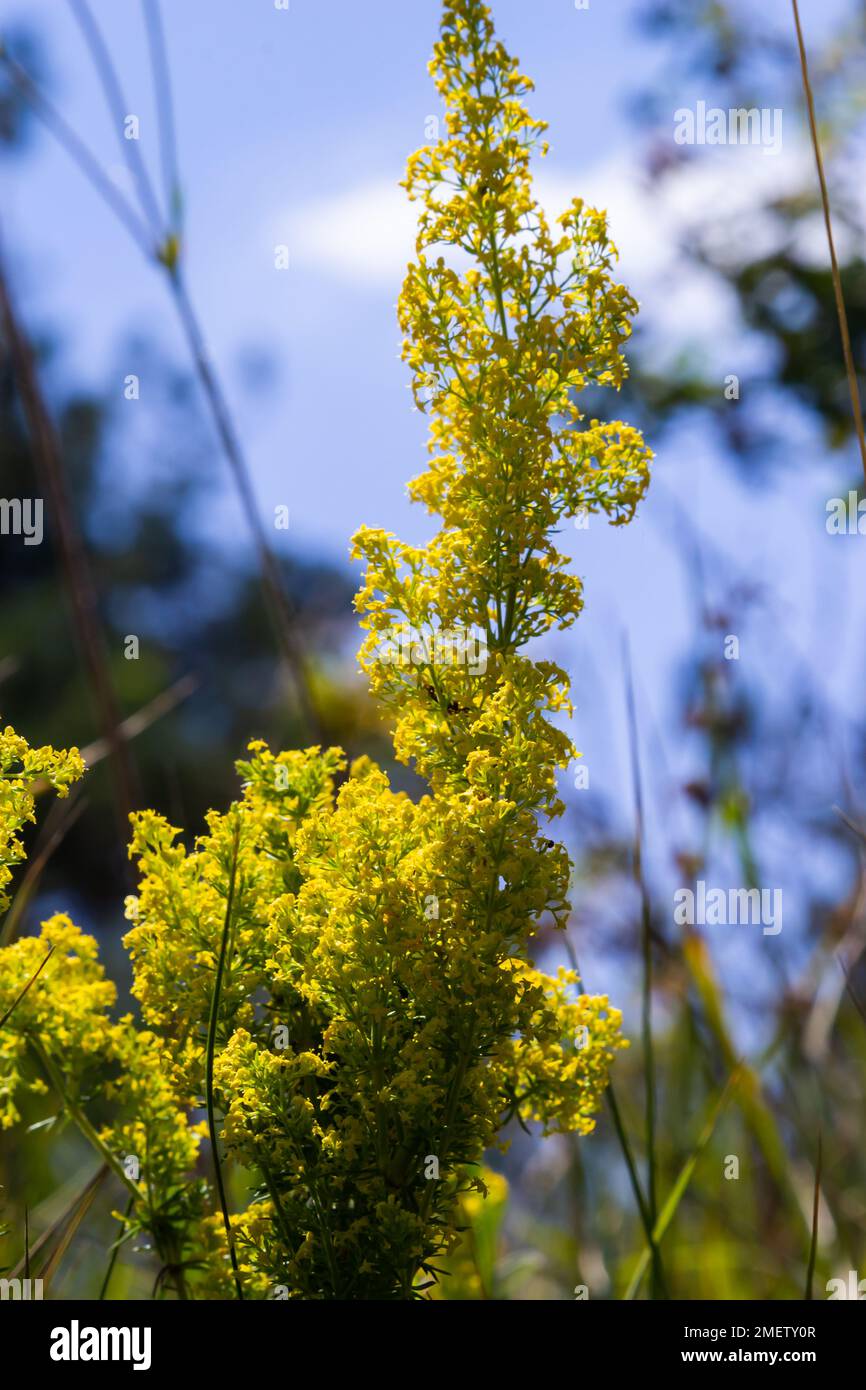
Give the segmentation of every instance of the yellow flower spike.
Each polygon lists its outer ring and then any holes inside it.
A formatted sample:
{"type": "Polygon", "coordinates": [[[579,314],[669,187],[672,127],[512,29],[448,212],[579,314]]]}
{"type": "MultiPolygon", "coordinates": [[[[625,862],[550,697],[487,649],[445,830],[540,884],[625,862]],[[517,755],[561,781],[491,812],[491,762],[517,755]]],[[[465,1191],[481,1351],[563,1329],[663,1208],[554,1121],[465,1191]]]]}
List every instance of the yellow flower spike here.
{"type": "MultiPolygon", "coordinates": [[[[185,1268],[195,1297],[233,1296],[226,1232],[211,1189],[193,1172],[204,1127],[192,1114],[201,1101],[216,959],[228,928],[213,1074],[225,1156],[244,1168],[253,1197],[230,1225],[246,1298],[410,1298],[485,1199],[473,1169],[490,1147],[507,1148],[502,1125],[511,1115],[550,1131],[591,1132],[614,1055],[623,1045],[620,1013],[603,997],[584,996],[572,971],[548,977],[530,963],[531,942],[541,923],[565,921],[570,864],[546,823],[563,811],[556,776],[578,754],[554,717],[571,711],[567,673],[527,653],[533,637],[572,625],[582,609],[582,586],[553,542],[569,516],[594,511],[618,526],[630,521],[647,488],[650,450],[630,425],[584,418],[578,398],[587,386],[621,386],[635,301],[616,280],[605,215],[576,197],[551,230],[533,195],[531,159],[546,152],[545,127],[524,106],[532,85],[495,37],[490,10],[478,0],[447,0],[430,71],[446,106],[443,138],[409,157],[405,191],[420,207],[416,258],[408,269],[397,309],[416,402],[429,418],[428,467],[408,488],[439,524],[427,546],[408,546],[381,528],[359,527],[350,552],[367,566],[355,603],[364,635],[358,661],[393,728],[395,754],[427,783],[414,802],[366,757],[347,765],[340,749],[273,750],[255,739],[238,767],[243,792],[225,814],[209,813],[205,831],[188,849],[165,818],[147,811],[133,817],[131,852],[140,870],[139,891],[126,902],[126,937],[144,1029],[110,1018],[115,997],[90,940],[62,916],[0,954],[0,1014],[55,947],[11,1019],[0,1053],[0,1124],[15,1123],[18,1089],[39,1084],[26,1068],[28,1038],[37,1033],[54,1080],[85,1127],[79,1096],[100,1094],[114,1117],[92,1140],[132,1187],[135,1226],[150,1232],[165,1264],[185,1268]]],[[[18,833],[33,811],[30,780],[48,777],[62,794],[81,769],[78,753],[32,752],[10,729],[0,736],[0,895],[23,852],[18,833]]]]}

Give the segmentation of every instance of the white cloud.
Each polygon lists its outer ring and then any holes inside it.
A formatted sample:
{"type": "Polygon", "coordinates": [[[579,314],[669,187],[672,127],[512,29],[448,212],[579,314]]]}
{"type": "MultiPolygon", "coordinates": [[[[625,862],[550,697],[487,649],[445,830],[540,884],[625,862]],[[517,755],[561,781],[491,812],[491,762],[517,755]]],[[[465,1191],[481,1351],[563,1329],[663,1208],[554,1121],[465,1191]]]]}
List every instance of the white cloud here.
{"type": "Polygon", "coordinates": [[[404,190],[394,182],[378,180],[309,204],[288,218],[290,253],[295,264],[323,270],[362,286],[399,285],[406,265],[413,255],[418,205],[410,203],[404,190]]]}
{"type": "MultiPolygon", "coordinates": [[[[778,241],[778,225],[774,215],[757,211],[765,202],[802,186],[809,176],[807,148],[799,142],[770,157],[757,147],[719,147],[685,163],[658,187],[649,187],[632,151],[624,149],[591,169],[572,174],[544,165],[536,174],[534,188],[552,222],[578,192],[588,203],[607,209],[611,234],[621,254],[621,277],[642,304],[644,322],[667,348],[698,338],[724,352],[739,332],[734,299],[713,273],[699,269],[684,258],[681,249],[693,226],[708,231],[733,259],[770,250],[778,241]]],[[[418,207],[395,182],[379,179],[313,202],[285,218],[294,265],[338,276],[361,290],[397,289],[413,250],[418,207]]]]}

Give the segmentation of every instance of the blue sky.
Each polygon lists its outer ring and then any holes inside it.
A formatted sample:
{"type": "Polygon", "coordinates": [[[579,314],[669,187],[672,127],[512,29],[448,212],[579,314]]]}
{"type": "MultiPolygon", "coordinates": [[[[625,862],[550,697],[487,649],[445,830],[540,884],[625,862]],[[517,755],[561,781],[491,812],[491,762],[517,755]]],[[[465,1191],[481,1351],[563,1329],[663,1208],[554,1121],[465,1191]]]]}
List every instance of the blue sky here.
{"type": "MultiPolygon", "coordinates": [[[[424,142],[424,120],[440,108],[425,66],[437,31],[437,0],[378,0],[364,5],[293,0],[288,14],[266,0],[245,2],[240,24],[236,0],[178,0],[163,9],[172,67],[187,222],[188,274],[215,353],[231,388],[264,503],[288,502],[296,541],[344,554],[346,538],[363,514],[393,525],[403,521],[402,486],[422,458],[423,423],[411,412],[405,372],[394,360],[400,343],[393,308],[411,244],[412,213],[397,186],[409,152],[424,142]],[[248,348],[270,349],[279,368],[273,396],[238,390],[238,365],[248,348]],[[273,247],[289,245],[290,270],[275,272],[273,247]],[[319,247],[320,228],[332,228],[331,244],[319,247]]],[[[40,135],[31,157],[3,171],[6,239],[15,252],[20,294],[28,319],[76,329],[69,348],[75,373],[100,386],[136,367],[118,359],[119,342],[131,328],[155,333],[183,354],[159,280],[49,137],[40,135]]],[[[507,0],[496,9],[498,28],[538,82],[536,109],[551,121],[556,152],[550,166],[570,194],[569,176],[632,139],[620,109],[628,64],[639,56],[626,5],[596,4],[583,12],[560,0],[507,0]]],[[[129,188],[118,143],[76,26],[63,0],[2,0],[2,23],[24,16],[43,35],[56,103],[125,189],[129,188]]],[[[123,76],[128,108],[140,118],[142,154],[157,169],[156,121],[140,9],[132,0],[95,0],[93,6],[123,76]]]]}

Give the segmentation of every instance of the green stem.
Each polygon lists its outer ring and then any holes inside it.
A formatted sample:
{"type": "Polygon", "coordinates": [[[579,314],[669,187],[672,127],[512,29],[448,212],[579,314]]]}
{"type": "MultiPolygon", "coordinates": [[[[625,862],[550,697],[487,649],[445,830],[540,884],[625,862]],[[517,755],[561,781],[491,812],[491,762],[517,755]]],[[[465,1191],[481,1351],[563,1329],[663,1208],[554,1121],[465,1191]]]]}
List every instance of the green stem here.
{"type": "MultiPolygon", "coordinates": [[[[643,802],[636,709],[628,641],[624,645],[624,660],[628,724],[635,807],[635,832],[633,856],[634,876],[641,900],[642,1012],[642,1043],[645,1077],[645,1116],[647,1163],[647,1202],[650,1219],[654,1230],[658,1215],[657,1192],[656,1115],[656,1077],[652,1025],[652,992],[653,984],[650,898],[643,867],[643,802]]],[[[660,1286],[658,1252],[654,1246],[652,1268],[652,1296],[656,1297],[660,1286]]]]}
{"type": "MultiPolygon", "coordinates": [[[[442,1139],[439,1156],[440,1168],[444,1165],[447,1152],[446,1147],[449,1131],[455,1120],[460,1097],[468,1068],[474,1043],[473,1031],[471,1029],[466,1045],[461,1054],[451,1079],[442,1128],[442,1139]]],[[[505,829],[500,832],[488,893],[484,936],[489,931],[492,920],[496,886],[499,875],[499,867],[504,853],[505,829]]],[[[428,1186],[423,1199],[420,1212],[422,1221],[426,1221],[433,1195],[432,1181],[428,1186]]],[[[415,1275],[414,1267],[410,1273],[407,1287],[410,1291],[415,1275]]]]}
{"type": "Polygon", "coordinates": [[[608,1081],[607,1098],[617,1135],[626,1163],[632,1187],[638,1207],[651,1255],[654,1281],[666,1300],[670,1296],[667,1286],[657,1240],[655,1236],[654,1223],[651,1219],[640,1184],[637,1169],[613,1089],[613,1083],[608,1081]]]}
{"type": "Polygon", "coordinates": [[[124,1215],[120,1235],[114,1244],[109,1262],[98,1297],[98,1301],[104,1301],[106,1296],[120,1248],[134,1203],[134,1199],[130,1196],[124,1215]]]}
{"type": "Polygon", "coordinates": [[[216,1038],[223,976],[233,908],[238,858],[240,825],[236,821],[226,911],[223,926],[215,981],[211,1002],[207,1043],[206,1068],[206,1104],[208,1124],[218,1194],[226,1235],[238,1300],[243,1301],[243,1292],[228,1210],[219,1152],[215,1114],[213,1078],[216,1038]]]}
{"type": "Polygon", "coordinates": [[[62,1077],[48,1054],[36,1038],[29,1034],[28,1038],[51,1082],[62,1102],[65,1109],[80,1131],[128,1191],[133,1202],[140,1200],[141,1194],[137,1186],[127,1175],[122,1164],[102,1140],[77,1101],[70,1096],[66,1090],[62,1077]]]}
{"type": "Polygon", "coordinates": [[[55,949],[55,945],[51,945],[46,955],[40,964],[8,1008],[0,1020],[0,1029],[4,1026],[17,1006],[18,1006],[37,979],[42,970],[53,953],[55,949]]]}
{"type": "MultiPolygon", "coordinates": [[[[670,1297],[660,1253],[654,1232],[654,1223],[651,1219],[640,1181],[635,1160],[615,1094],[612,1080],[608,1079],[606,1095],[618,1141],[624,1157],[630,1181],[649,1248],[657,1282],[665,1298],[670,1297]]],[[[571,966],[580,981],[584,984],[574,946],[566,933],[564,942],[571,966]]]]}

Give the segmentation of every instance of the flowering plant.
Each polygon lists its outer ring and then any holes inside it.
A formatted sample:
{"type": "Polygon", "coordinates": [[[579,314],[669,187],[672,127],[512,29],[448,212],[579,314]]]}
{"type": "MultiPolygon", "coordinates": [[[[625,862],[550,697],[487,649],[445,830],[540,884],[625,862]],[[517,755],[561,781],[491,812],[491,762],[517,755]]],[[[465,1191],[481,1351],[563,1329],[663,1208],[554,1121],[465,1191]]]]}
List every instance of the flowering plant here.
{"type": "MultiPolygon", "coordinates": [[[[366,757],[347,769],[340,749],[275,752],[255,741],[238,767],[243,793],[187,850],[162,815],[135,814],[130,851],[141,869],[140,891],[127,902],[129,949],[142,1022],[111,1017],[115,996],[90,939],[62,915],[0,953],[0,1118],[14,1124],[20,1090],[52,1090],[129,1193],[125,1234],[147,1233],[163,1264],[163,1281],[183,1297],[409,1298],[424,1293],[457,1240],[461,1201],[485,1188],[477,1165],[512,1117],[554,1131],[590,1132],[620,1035],[620,1015],[604,998],[581,995],[574,972],[545,975],[531,961],[532,939],[544,921],[564,926],[570,861],[545,824],[562,812],[555,774],[578,755],[555,719],[570,710],[566,672],[526,652],[531,639],[576,620],[582,587],[552,539],[565,517],[594,511],[627,523],[647,487],[649,452],[635,429],[583,418],[577,400],[585,386],[620,386],[634,300],[611,278],[615,255],[603,215],[575,199],[553,230],[531,190],[530,159],[546,129],[522,104],[532,85],[495,37],[489,11],[479,0],[449,0],[431,68],[446,108],[446,135],[410,158],[405,188],[422,205],[415,259],[407,273],[398,310],[417,404],[430,415],[430,465],[409,490],[441,523],[427,546],[411,547],[380,530],[361,528],[352,551],[368,565],[356,603],[366,635],[359,657],[374,694],[393,721],[395,754],[424,777],[428,791],[415,802],[366,757]],[[473,631],[483,637],[485,662],[436,661],[437,642],[421,643],[411,664],[388,659],[395,632],[473,631]],[[229,1216],[220,1152],[248,1175],[246,1208],[229,1216]],[[216,1184],[195,1173],[200,1139],[211,1133],[216,1184]],[[98,1129],[89,1117],[96,1104],[112,1118],[98,1129]]],[[[77,753],[32,752],[9,731],[2,742],[4,779],[0,815],[0,891],[21,851],[17,831],[32,811],[31,780],[47,776],[62,792],[82,770],[77,753]]]]}

